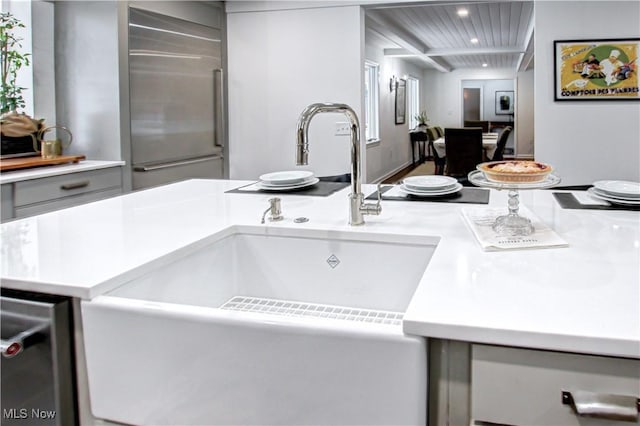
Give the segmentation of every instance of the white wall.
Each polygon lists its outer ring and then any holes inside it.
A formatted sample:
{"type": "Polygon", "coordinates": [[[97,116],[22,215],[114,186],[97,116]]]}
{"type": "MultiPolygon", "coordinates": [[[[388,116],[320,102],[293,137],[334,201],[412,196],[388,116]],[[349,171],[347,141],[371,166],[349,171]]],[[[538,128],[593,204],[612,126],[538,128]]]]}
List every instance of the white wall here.
{"type": "MultiPolygon", "coordinates": [[[[420,80],[420,86],[424,85],[421,69],[410,63],[398,58],[384,57],[383,51],[372,46],[366,46],[365,55],[367,60],[380,64],[379,88],[380,98],[380,142],[367,145],[366,156],[367,171],[366,182],[376,182],[397,172],[411,163],[411,149],[409,135],[409,116],[406,117],[405,124],[395,125],[395,92],[390,92],[389,83],[392,76],[400,78],[406,75],[414,77],[420,80]]],[[[416,159],[418,155],[416,147],[416,159]]],[[[422,105],[420,110],[424,109],[422,105]]]]}
{"type": "Polygon", "coordinates": [[[516,103],[517,127],[510,138],[515,140],[509,146],[515,145],[515,156],[528,158],[533,155],[533,125],[534,115],[533,92],[533,71],[517,73],[512,69],[459,69],[446,74],[432,69],[424,71],[424,83],[422,87],[422,93],[427,112],[431,118],[430,124],[442,127],[459,127],[463,126],[462,109],[462,93],[463,81],[482,81],[486,100],[484,108],[484,119],[504,121],[508,121],[510,116],[495,116],[495,100],[493,93],[499,87],[488,83],[494,80],[506,85],[504,90],[513,90],[513,80],[516,79],[516,103]]]}
{"type": "Polygon", "coordinates": [[[424,71],[424,77],[425,83],[422,88],[423,96],[425,100],[427,112],[431,118],[430,124],[442,127],[461,127],[463,123],[462,116],[462,80],[494,80],[492,79],[505,80],[513,79],[517,76],[513,69],[459,69],[445,74],[435,70],[428,70],[424,71]]]}
{"type": "Polygon", "coordinates": [[[640,1],[601,1],[591,2],[559,1],[555,2],[537,1],[535,7],[535,140],[536,160],[551,163],[557,170],[565,185],[588,184],[600,179],[620,179],[640,181],[640,102],[623,102],[607,101],[581,102],[554,102],[553,41],[559,40],[637,37],[640,26],[640,1]],[[616,18],[614,23],[605,17],[616,18]]]}
{"type": "MultiPolygon", "coordinates": [[[[343,122],[347,119],[341,114],[319,114],[311,123],[309,130],[310,145],[309,166],[299,168],[295,164],[296,126],[299,115],[308,104],[319,102],[347,103],[361,118],[363,98],[364,17],[359,6],[264,11],[235,13],[227,7],[229,118],[229,178],[234,179],[256,179],[260,174],[278,170],[302,169],[313,170],[318,177],[350,173],[350,136],[335,136],[335,122],[343,122]]],[[[360,143],[364,147],[364,136],[360,143]]]]}

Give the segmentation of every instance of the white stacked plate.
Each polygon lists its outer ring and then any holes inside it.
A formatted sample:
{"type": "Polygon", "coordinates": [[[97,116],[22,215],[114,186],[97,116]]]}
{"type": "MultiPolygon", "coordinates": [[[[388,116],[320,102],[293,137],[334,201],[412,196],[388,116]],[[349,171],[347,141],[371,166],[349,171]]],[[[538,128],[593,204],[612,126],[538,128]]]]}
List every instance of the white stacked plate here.
{"type": "Polygon", "coordinates": [[[313,172],[309,171],[282,171],[278,172],[274,172],[261,175],[257,184],[260,189],[275,191],[283,191],[303,188],[314,185],[319,182],[319,178],[315,177],[313,172]]]}
{"type": "Polygon", "coordinates": [[[640,206],[640,182],[609,180],[595,181],[592,188],[587,191],[593,198],[607,201],[613,204],[640,206]]]}
{"type": "Polygon", "coordinates": [[[404,192],[416,196],[427,197],[442,196],[456,193],[464,187],[454,178],[446,176],[434,175],[422,175],[420,176],[413,176],[405,178],[399,188],[404,192]]]}

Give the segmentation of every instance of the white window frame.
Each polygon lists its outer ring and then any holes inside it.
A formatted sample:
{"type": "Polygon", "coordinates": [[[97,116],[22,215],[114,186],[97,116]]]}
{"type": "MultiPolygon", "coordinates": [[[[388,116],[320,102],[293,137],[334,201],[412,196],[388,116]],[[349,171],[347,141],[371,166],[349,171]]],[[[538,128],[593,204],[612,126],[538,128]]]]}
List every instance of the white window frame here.
{"type": "Polygon", "coordinates": [[[416,115],[420,114],[420,94],[419,79],[408,75],[407,80],[407,89],[406,93],[407,99],[407,114],[409,118],[408,123],[410,129],[415,129],[418,124],[418,120],[416,119],[416,115]]]}
{"type": "Polygon", "coordinates": [[[370,61],[365,61],[364,73],[365,89],[364,87],[365,105],[364,124],[365,130],[366,144],[379,142],[379,79],[380,67],[377,63],[370,61]]]}

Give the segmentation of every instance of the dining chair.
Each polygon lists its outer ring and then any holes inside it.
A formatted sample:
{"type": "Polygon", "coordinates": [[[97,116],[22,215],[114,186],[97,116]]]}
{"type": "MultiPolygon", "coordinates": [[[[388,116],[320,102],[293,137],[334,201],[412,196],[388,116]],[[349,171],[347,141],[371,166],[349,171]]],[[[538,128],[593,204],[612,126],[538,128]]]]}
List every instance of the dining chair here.
{"type": "Polygon", "coordinates": [[[481,120],[464,120],[464,126],[465,128],[472,127],[481,127],[484,133],[488,133],[489,131],[489,121],[481,120]]]}
{"type": "Polygon", "coordinates": [[[416,164],[414,151],[415,149],[415,145],[418,145],[419,163],[425,162],[426,157],[425,152],[428,141],[428,136],[426,132],[420,131],[414,131],[410,133],[411,146],[412,158],[412,165],[416,164]]]}
{"type": "Polygon", "coordinates": [[[428,143],[429,149],[433,157],[435,168],[434,174],[438,175],[443,175],[446,161],[446,157],[440,157],[434,146],[434,141],[440,137],[438,131],[436,127],[428,127],[427,130],[427,134],[429,139],[428,143]]]}
{"type": "Polygon", "coordinates": [[[476,165],[483,162],[482,128],[478,127],[474,128],[445,128],[445,145],[446,159],[445,174],[456,178],[461,183],[470,185],[467,179],[468,173],[476,169],[476,165]]]}
{"type": "Polygon", "coordinates": [[[508,138],[513,129],[514,128],[510,126],[505,126],[502,131],[498,137],[497,146],[491,161],[500,161],[504,159],[504,152],[508,138]]]}

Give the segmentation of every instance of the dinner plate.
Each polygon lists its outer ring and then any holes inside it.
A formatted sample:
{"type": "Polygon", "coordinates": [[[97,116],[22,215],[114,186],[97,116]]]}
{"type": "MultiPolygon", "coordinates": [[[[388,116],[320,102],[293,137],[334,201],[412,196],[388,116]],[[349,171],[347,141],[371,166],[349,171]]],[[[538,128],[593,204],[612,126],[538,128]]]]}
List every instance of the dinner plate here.
{"type": "Polygon", "coordinates": [[[312,177],[313,177],[314,173],[310,171],[281,171],[277,172],[274,172],[261,175],[259,178],[261,182],[270,185],[280,185],[287,186],[291,185],[300,184],[312,177]]]}
{"type": "Polygon", "coordinates": [[[444,190],[453,188],[458,182],[455,178],[437,175],[421,175],[419,176],[411,176],[403,179],[403,185],[408,189],[419,191],[444,190]]]}
{"type": "Polygon", "coordinates": [[[301,183],[288,185],[269,185],[264,182],[257,182],[256,186],[257,185],[259,189],[270,191],[285,191],[289,190],[305,188],[305,187],[312,186],[319,182],[319,179],[314,177],[301,183]]]}
{"type": "Polygon", "coordinates": [[[457,183],[451,188],[438,191],[418,191],[410,189],[403,185],[404,184],[400,185],[400,190],[408,194],[421,197],[433,197],[442,196],[446,195],[453,194],[460,191],[463,187],[463,184],[457,183]]]}
{"type": "Polygon", "coordinates": [[[601,192],[613,196],[629,198],[636,198],[640,199],[640,182],[609,180],[595,181],[593,186],[601,192]]]}
{"type": "Polygon", "coordinates": [[[637,197],[621,196],[608,193],[609,192],[602,191],[594,187],[595,188],[592,188],[593,192],[597,195],[607,197],[624,201],[630,201],[635,202],[640,201],[640,198],[637,197]]]}
{"type": "Polygon", "coordinates": [[[311,177],[304,179],[301,181],[292,183],[284,184],[278,183],[274,184],[270,182],[266,182],[260,181],[258,182],[264,187],[266,187],[275,189],[283,187],[302,185],[307,184],[319,178],[312,176],[311,177]]]}
{"type": "Polygon", "coordinates": [[[607,201],[613,204],[625,205],[634,206],[640,206],[640,199],[635,200],[615,198],[610,196],[601,195],[601,193],[596,192],[595,188],[588,188],[587,193],[593,198],[607,201]]]}

